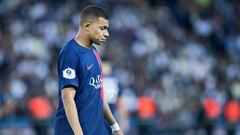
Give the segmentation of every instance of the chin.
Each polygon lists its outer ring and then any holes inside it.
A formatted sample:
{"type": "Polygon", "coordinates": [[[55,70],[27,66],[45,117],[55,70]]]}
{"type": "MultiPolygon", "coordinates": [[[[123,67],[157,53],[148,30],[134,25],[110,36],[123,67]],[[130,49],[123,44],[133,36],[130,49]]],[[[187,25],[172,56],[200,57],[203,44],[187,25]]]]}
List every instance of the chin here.
{"type": "Polygon", "coordinates": [[[96,45],[101,45],[106,41],[101,41],[99,42],[95,42],[96,45]]]}

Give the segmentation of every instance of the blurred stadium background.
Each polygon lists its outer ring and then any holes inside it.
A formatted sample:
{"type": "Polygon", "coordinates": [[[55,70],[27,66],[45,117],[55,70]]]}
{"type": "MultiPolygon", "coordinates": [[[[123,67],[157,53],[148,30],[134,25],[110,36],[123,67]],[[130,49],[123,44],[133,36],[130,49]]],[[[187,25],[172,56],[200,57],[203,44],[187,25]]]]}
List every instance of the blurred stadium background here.
{"type": "Polygon", "coordinates": [[[57,95],[58,89],[56,69],[58,52],[65,42],[74,37],[78,30],[79,18],[79,13],[83,7],[93,4],[103,7],[110,14],[110,39],[102,47],[98,48],[103,60],[108,62],[112,68],[112,76],[118,80],[122,90],[122,97],[126,108],[129,113],[129,128],[126,135],[240,135],[240,16],[240,0],[88,0],[0,0],[0,135],[53,135],[52,130],[57,103],[57,95]]]}

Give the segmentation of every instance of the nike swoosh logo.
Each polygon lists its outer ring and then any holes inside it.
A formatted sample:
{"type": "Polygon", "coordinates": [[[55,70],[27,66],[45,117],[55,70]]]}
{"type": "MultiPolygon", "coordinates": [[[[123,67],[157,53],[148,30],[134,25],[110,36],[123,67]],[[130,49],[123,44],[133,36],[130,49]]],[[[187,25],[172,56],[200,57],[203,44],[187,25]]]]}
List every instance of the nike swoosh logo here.
{"type": "Polygon", "coordinates": [[[90,70],[93,66],[93,64],[89,65],[91,66],[87,66],[87,70],[90,70]]]}

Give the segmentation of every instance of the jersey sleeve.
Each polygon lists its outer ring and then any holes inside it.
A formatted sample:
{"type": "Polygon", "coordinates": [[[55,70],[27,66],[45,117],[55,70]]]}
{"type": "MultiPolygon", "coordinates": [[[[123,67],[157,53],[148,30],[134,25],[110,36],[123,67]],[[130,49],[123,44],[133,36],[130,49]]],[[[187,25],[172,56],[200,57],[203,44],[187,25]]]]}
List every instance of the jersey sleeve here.
{"type": "Polygon", "coordinates": [[[80,61],[77,56],[77,55],[71,52],[65,51],[64,53],[63,51],[59,58],[58,73],[59,71],[59,85],[60,89],[62,89],[69,86],[77,87],[75,88],[79,87],[78,74],[77,76],[80,61]]]}

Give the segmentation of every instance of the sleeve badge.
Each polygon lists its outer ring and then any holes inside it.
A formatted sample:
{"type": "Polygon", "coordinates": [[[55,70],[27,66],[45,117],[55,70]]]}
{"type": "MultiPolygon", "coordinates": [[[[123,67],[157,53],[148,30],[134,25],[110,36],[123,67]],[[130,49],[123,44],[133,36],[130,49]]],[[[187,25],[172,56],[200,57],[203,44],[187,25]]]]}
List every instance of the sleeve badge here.
{"type": "Polygon", "coordinates": [[[67,69],[63,70],[63,77],[67,79],[74,79],[76,76],[75,70],[71,68],[68,67],[67,69]]]}

